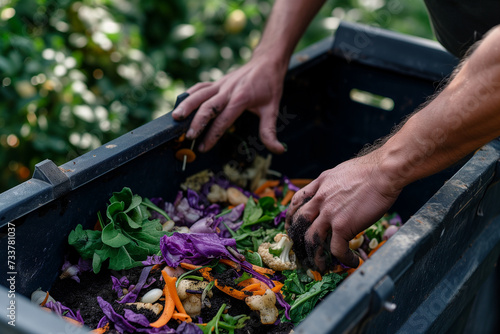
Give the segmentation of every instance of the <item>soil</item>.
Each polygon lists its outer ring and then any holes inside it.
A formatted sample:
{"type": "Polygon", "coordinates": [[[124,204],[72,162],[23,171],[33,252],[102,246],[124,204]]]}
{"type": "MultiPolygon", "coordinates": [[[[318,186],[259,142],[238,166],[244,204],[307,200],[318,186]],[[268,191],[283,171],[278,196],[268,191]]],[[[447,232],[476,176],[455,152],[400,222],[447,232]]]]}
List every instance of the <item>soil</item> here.
{"type": "Polygon", "coordinates": [[[317,245],[311,244],[306,242],[305,237],[307,230],[311,226],[312,222],[305,217],[301,215],[294,219],[293,219],[287,232],[289,236],[293,242],[293,250],[297,258],[297,260],[303,267],[310,268],[314,268],[314,254],[309,254],[312,250],[317,249],[317,245]]]}
{"type": "MultiPolygon", "coordinates": [[[[126,274],[131,284],[138,281],[142,268],[141,267],[119,272],[107,270],[103,270],[97,275],[92,272],[85,272],[79,275],[80,283],[70,279],[57,280],[49,291],[52,297],[74,311],[79,311],[87,326],[91,328],[96,328],[100,320],[104,315],[97,301],[97,296],[101,296],[105,300],[110,303],[115,311],[123,317],[125,308],[130,309],[135,312],[146,316],[151,323],[155,321],[160,317],[153,312],[145,309],[138,310],[134,305],[120,304],[116,302],[118,296],[112,289],[111,274],[119,279],[126,274]]],[[[250,317],[245,324],[244,328],[236,330],[235,334],[262,334],[267,333],[274,334],[289,333],[294,325],[290,323],[281,323],[277,325],[262,325],[258,313],[250,310],[244,301],[232,298],[216,288],[212,288],[213,297],[209,299],[209,306],[203,307],[200,316],[193,317],[194,323],[207,323],[216,315],[222,304],[230,305],[227,314],[234,316],[247,313],[250,317]]],[[[214,273],[214,275],[221,283],[235,288],[234,278],[237,274],[232,268],[221,273],[214,273]]],[[[149,276],[157,280],[139,294],[138,301],[147,290],[154,288],[163,288],[163,283],[160,270],[152,270],[149,276]]],[[[179,324],[176,320],[171,320],[166,324],[171,328],[176,329],[179,324]]],[[[112,327],[107,333],[112,334],[119,333],[112,327]]]]}

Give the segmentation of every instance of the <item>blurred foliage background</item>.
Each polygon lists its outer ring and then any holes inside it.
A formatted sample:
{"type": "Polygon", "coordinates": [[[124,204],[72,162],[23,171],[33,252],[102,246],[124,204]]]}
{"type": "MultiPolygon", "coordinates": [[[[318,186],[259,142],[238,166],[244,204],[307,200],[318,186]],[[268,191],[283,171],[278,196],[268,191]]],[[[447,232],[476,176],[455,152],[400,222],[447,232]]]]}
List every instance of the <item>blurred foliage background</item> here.
{"type": "MultiPolygon", "coordinates": [[[[273,0],[174,0],[164,1],[142,0],[0,0],[0,193],[30,178],[35,164],[49,158],[59,165],[103,144],[171,110],[176,96],[198,81],[215,80],[248,60],[259,40],[266,19],[271,11],[273,0]]],[[[360,22],[426,38],[433,38],[423,0],[329,0],[314,20],[298,45],[297,50],[333,34],[340,20],[360,22]]]]}

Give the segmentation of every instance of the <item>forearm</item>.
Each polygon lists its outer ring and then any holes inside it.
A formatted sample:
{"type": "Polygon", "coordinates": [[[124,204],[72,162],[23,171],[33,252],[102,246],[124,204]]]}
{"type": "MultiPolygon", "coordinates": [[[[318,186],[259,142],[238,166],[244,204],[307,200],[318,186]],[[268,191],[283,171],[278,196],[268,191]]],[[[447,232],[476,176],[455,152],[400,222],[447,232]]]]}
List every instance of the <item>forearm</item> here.
{"type": "Polygon", "coordinates": [[[383,170],[387,172],[396,187],[403,187],[416,180],[433,174],[453,164],[474,150],[480,147],[500,135],[500,47],[500,29],[497,28],[488,35],[470,57],[464,62],[463,66],[446,88],[430,103],[420,111],[412,116],[398,132],[393,136],[374,154],[374,158],[379,160],[383,170]]]}
{"type": "Polygon", "coordinates": [[[326,0],[276,0],[270,16],[268,20],[261,40],[254,52],[254,57],[263,56],[271,60],[287,64],[298,42],[312,19],[317,13],[326,0]]]}

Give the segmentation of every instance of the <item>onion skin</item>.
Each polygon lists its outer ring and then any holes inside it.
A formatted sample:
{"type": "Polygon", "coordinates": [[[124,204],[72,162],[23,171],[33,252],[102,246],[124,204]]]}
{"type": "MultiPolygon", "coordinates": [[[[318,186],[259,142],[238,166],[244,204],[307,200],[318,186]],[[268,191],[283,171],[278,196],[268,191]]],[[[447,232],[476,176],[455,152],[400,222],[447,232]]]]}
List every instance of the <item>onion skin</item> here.
{"type": "Polygon", "coordinates": [[[383,235],[383,239],[386,240],[387,240],[393,236],[399,229],[399,227],[394,225],[390,225],[385,231],[383,235]]]}

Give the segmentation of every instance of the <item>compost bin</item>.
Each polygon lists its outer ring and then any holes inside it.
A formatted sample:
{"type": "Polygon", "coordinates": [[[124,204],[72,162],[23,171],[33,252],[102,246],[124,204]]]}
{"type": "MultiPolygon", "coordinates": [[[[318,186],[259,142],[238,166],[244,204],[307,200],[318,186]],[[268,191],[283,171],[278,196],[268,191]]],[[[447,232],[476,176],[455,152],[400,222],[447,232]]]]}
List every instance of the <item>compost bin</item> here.
{"type": "MultiPolygon", "coordinates": [[[[500,252],[498,160],[500,155],[500,143],[495,140],[455,166],[407,187],[391,210],[401,214],[406,224],[380,250],[334,292],[327,297],[294,332],[298,333],[383,332],[458,332],[477,318],[468,316],[480,287],[493,270],[500,252]]],[[[177,123],[167,114],[61,166],[47,160],[38,164],[32,178],[0,195],[1,253],[5,254],[1,272],[0,303],[6,315],[1,317],[0,328],[1,333],[36,333],[85,332],[85,328],[77,328],[29,303],[29,294],[38,288],[48,290],[56,279],[64,259],[68,234],[79,223],[88,228],[94,225],[97,210],[102,210],[110,195],[126,186],[142,196],[172,198],[185,177],[206,168],[218,169],[230,160],[250,160],[257,154],[267,154],[257,135],[257,120],[252,114],[245,115],[235,124],[236,132],[250,144],[243,147],[225,139],[208,154],[202,154],[183,171],[181,162],[175,159],[176,139],[187,130],[189,120],[177,123]]],[[[288,145],[286,154],[273,157],[272,168],[292,177],[316,177],[323,171],[351,157],[365,145],[386,134],[437,89],[458,61],[434,42],[361,25],[342,23],[333,37],[322,41],[295,55],[287,75],[278,120],[278,137],[288,145]]],[[[489,322],[482,318],[483,325],[489,322]]]]}

